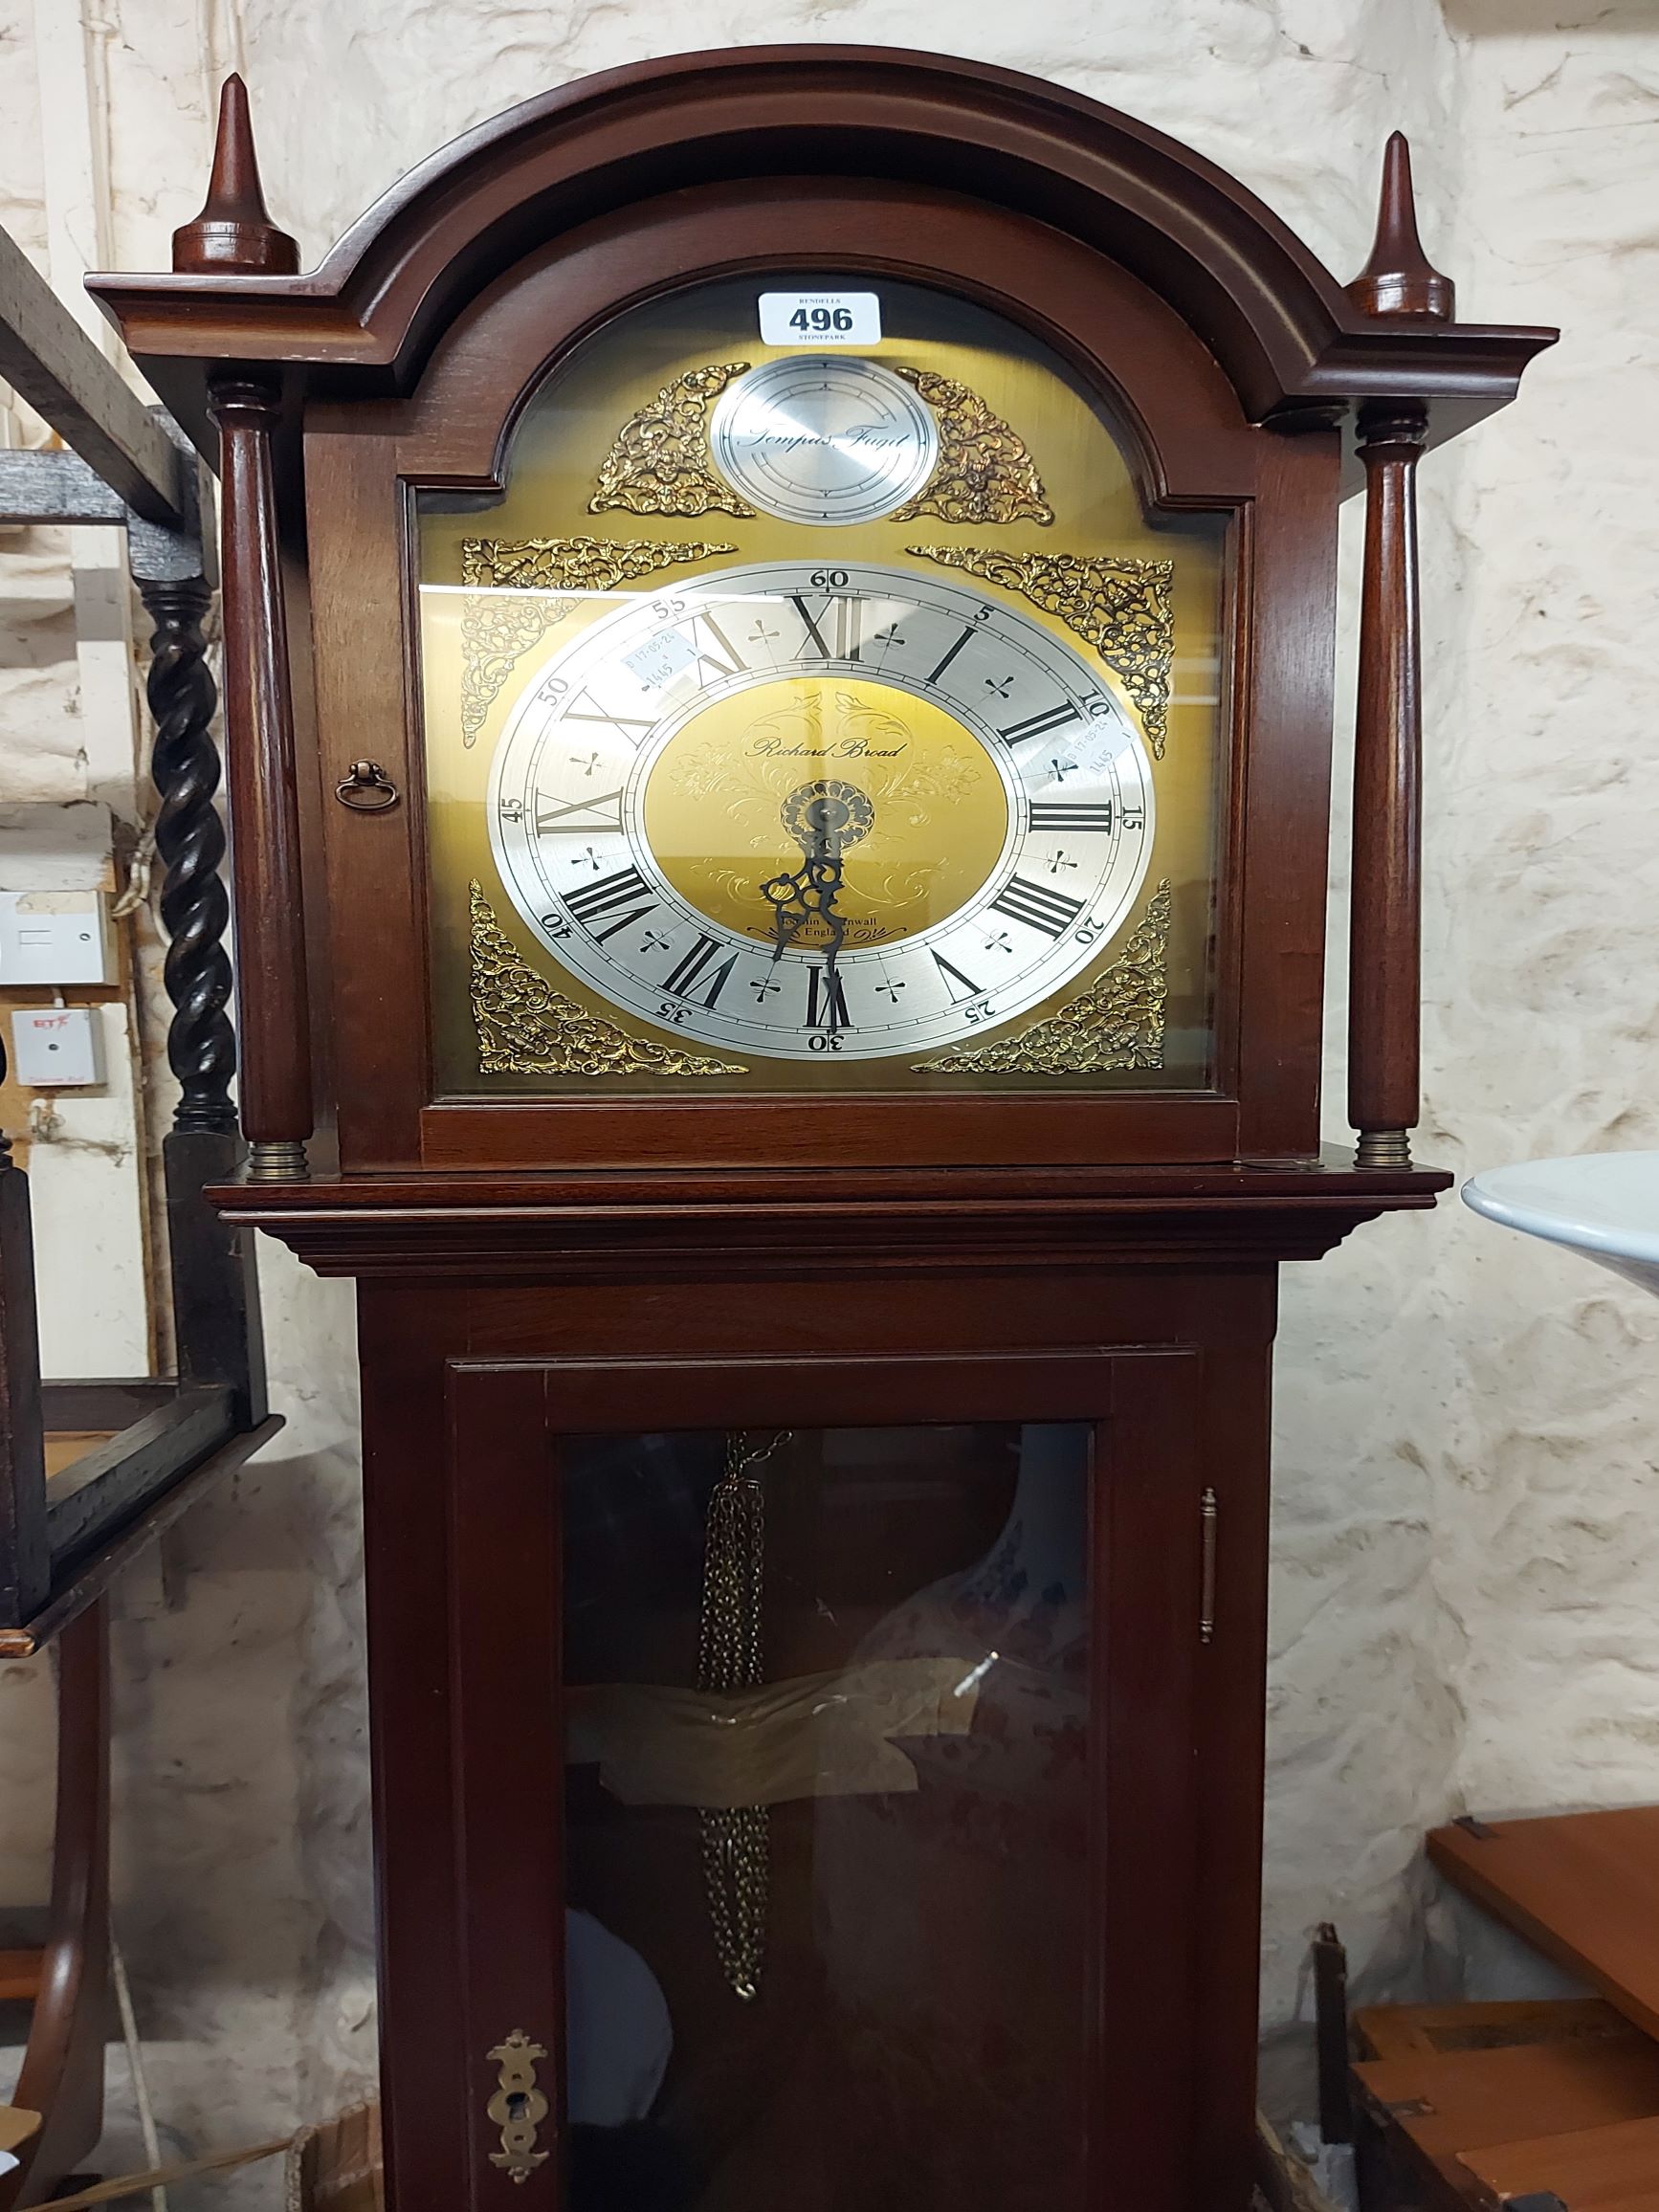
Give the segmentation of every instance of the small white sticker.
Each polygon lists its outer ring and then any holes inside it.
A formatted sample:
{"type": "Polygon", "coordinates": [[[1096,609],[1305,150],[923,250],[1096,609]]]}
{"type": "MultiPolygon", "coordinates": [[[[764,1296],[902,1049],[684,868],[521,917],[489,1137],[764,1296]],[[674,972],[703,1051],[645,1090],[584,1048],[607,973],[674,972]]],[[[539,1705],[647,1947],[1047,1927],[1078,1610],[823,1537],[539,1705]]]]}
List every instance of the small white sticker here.
{"type": "Polygon", "coordinates": [[[698,656],[696,649],[681,631],[670,630],[658,635],[624,657],[624,663],[645,688],[653,689],[664,686],[684,668],[695,663],[698,656]]]}
{"type": "Polygon", "coordinates": [[[820,293],[771,293],[760,295],[760,333],[763,343],[779,346],[874,345],[881,341],[880,301],[876,293],[828,292],[820,293]]]}

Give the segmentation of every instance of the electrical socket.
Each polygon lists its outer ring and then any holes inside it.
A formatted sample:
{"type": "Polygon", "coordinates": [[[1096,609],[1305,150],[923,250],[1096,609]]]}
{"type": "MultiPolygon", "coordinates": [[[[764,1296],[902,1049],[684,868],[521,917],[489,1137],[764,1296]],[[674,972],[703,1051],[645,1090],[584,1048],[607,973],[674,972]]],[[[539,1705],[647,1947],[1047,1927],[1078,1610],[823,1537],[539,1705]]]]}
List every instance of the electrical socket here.
{"type": "Polygon", "coordinates": [[[21,1088],[32,1089],[100,1086],[103,1079],[100,1026],[95,1008],[84,1006],[50,1006],[14,1009],[12,1016],[13,1073],[21,1088]]]}
{"type": "Polygon", "coordinates": [[[106,895],[94,891],[0,892],[0,986],[43,984],[56,986],[110,984],[114,976],[106,895]]]}

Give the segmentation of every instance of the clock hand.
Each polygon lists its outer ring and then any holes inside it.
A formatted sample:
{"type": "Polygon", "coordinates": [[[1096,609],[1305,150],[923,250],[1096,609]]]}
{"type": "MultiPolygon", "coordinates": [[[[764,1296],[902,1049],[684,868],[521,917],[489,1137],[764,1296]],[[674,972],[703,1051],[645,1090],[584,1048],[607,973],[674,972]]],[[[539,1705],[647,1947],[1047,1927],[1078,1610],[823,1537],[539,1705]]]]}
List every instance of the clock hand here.
{"type": "Polygon", "coordinates": [[[814,918],[824,919],[830,933],[824,950],[825,982],[833,1002],[838,955],[845,938],[846,918],[834,906],[843,882],[843,865],[839,852],[828,857],[808,856],[803,868],[793,874],[770,878],[760,887],[774,908],[774,963],[814,918]]]}
{"type": "MultiPolygon", "coordinates": [[[[793,795],[785,818],[804,852],[804,865],[792,874],[781,874],[763,882],[760,891],[773,907],[774,962],[793,944],[812,918],[823,918],[830,934],[825,955],[827,975],[833,981],[836,958],[844,940],[846,922],[834,904],[843,887],[843,830],[848,825],[847,809],[821,785],[793,795]]],[[[862,824],[853,834],[863,834],[862,824]]]]}
{"type": "Polygon", "coordinates": [[[808,861],[807,870],[816,902],[816,913],[828,924],[830,935],[823,956],[824,981],[829,1004],[834,1006],[835,1000],[838,954],[844,940],[846,924],[845,918],[836,910],[834,902],[842,887],[843,864],[838,851],[832,857],[808,861]]]}

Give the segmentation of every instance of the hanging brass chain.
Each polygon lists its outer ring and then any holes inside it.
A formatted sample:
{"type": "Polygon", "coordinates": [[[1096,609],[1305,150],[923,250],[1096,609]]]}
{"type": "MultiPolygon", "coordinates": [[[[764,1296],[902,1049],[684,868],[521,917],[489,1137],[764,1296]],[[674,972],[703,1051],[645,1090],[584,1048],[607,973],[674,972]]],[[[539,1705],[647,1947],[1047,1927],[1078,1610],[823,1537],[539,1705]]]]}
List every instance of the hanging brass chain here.
{"type": "MultiPolygon", "coordinates": [[[[764,1562],[764,1491],[759,1468],[787,1442],[793,1432],[780,1429],[765,1445],[751,1449],[744,1431],[728,1433],[724,1472],[711,1494],[706,1514],[704,1574],[698,1656],[698,1687],[706,1691],[726,1692],[759,1687],[763,1680],[763,1615],[764,1562]]],[[[704,1809],[700,1815],[704,1881],[716,1947],[722,1973],[739,1998],[748,2002],[758,1996],[764,1958],[769,1871],[769,1814],[764,1805],[704,1809]]]]}

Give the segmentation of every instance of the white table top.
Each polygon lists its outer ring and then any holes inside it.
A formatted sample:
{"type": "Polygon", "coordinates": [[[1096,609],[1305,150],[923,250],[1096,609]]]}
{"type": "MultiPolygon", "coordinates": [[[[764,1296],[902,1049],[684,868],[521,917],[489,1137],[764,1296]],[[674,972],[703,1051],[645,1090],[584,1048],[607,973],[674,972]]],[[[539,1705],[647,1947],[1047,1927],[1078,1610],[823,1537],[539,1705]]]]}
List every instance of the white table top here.
{"type": "Polygon", "coordinates": [[[1659,1152],[1632,1152],[1534,1161],[1484,1171],[1465,1182],[1460,1195],[1472,1209],[1498,1223],[1574,1249],[1659,1294],[1659,1152]]]}

